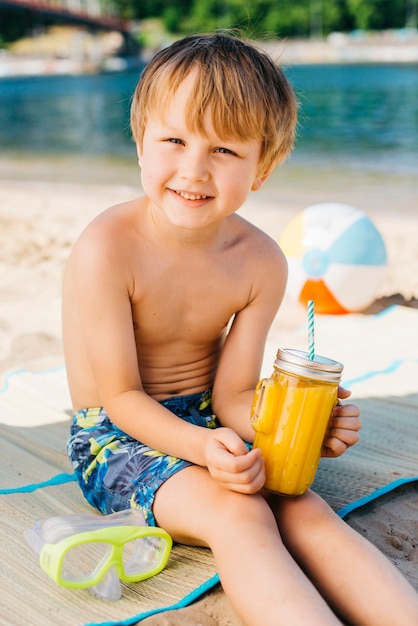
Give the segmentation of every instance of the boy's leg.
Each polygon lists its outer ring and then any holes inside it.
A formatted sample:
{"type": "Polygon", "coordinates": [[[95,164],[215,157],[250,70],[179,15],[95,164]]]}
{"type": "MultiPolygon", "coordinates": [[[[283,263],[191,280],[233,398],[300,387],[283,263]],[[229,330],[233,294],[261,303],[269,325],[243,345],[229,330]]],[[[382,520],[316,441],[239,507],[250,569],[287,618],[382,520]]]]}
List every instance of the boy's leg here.
{"type": "Polygon", "coordinates": [[[370,543],[352,529],[332,511],[324,501],[311,491],[304,496],[295,499],[275,497],[270,499],[285,544],[323,596],[345,620],[358,626],[418,626],[418,594],[388,559],[370,543]]]}
{"type": "Polygon", "coordinates": [[[193,466],[178,472],[158,489],[153,509],[158,524],[169,532],[175,540],[187,544],[209,546],[213,552],[223,587],[237,613],[247,625],[254,626],[334,626],[341,624],[289,554],[281,540],[273,513],[262,496],[248,496],[227,490],[215,482],[204,468],[193,466]]]}

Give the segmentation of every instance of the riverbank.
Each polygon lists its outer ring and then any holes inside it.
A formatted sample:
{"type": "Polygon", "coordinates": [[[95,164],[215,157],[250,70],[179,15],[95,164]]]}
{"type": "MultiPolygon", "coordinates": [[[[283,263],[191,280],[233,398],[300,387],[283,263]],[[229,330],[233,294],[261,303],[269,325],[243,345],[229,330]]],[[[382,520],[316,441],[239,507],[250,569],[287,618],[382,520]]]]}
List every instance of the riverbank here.
{"type": "Polygon", "coordinates": [[[418,31],[412,30],[386,31],[371,33],[356,32],[351,34],[345,33],[332,33],[325,39],[275,41],[264,45],[273,58],[279,58],[284,65],[299,64],[347,64],[418,63],[418,31]]]}
{"type": "Polygon", "coordinates": [[[109,71],[125,71],[144,64],[139,53],[132,56],[127,56],[125,50],[125,41],[123,35],[116,31],[100,32],[94,33],[85,28],[73,26],[51,26],[41,33],[33,37],[26,37],[9,44],[7,49],[0,50],[0,77],[50,75],[68,75],[91,74],[109,71]]]}
{"type": "MultiPolygon", "coordinates": [[[[119,33],[109,33],[104,36],[93,36],[75,29],[55,27],[49,33],[36,38],[23,40],[14,44],[7,50],[0,50],[0,77],[21,76],[97,73],[104,71],[125,71],[148,61],[157,49],[143,49],[140,57],[128,58],[118,55],[117,51],[121,44],[119,33]]],[[[323,39],[292,39],[267,41],[261,44],[271,55],[285,65],[300,64],[332,64],[401,63],[418,64],[418,32],[415,28],[371,33],[333,33],[323,39]]]]}

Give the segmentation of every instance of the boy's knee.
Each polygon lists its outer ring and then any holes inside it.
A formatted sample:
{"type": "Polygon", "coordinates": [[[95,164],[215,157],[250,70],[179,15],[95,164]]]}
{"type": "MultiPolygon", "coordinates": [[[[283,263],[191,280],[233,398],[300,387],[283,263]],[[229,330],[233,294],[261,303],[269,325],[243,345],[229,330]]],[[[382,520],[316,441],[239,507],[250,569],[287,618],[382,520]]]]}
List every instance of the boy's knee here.
{"type": "Polygon", "coordinates": [[[304,495],[293,498],[282,498],[277,503],[275,510],[279,525],[284,524],[292,524],[296,521],[298,525],[304,524],[315,525],[335,519],[335,514],[330,507],[320,496],[309,490],[304,495]]]}
{"type": "Polygon", "coordinates": [[[225,490],[224,498],[218,502],[218,513],[222,523],[235,525],[244,521],[248,523],[254,522],[264,524],[275,523],[274,515],[269,505],[263,497],[259,494],[248,495],[225,490]]]}

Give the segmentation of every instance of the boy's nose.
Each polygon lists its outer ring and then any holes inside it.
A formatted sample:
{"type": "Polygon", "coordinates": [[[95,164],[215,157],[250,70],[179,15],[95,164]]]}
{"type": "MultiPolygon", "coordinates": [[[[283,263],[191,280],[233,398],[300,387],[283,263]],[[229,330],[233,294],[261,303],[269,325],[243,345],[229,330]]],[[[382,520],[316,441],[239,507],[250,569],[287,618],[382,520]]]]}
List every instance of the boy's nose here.
{"type": "Polygon", "coordinates": [[[183,154],[179,164],[179,174],[183,180],[196,181],[207,181],[209,177],[209,166],[207,156],[200,154],[196,151],[190,150],[183,154]]]}

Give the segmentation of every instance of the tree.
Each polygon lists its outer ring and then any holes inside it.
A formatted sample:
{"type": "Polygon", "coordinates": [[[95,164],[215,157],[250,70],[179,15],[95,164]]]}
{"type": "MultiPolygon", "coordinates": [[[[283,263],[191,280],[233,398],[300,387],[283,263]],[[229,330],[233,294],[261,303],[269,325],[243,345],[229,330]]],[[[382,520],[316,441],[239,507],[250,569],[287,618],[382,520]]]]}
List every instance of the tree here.
{"type": "Polygon", "coordinates": [[[346,0],[348,11],[354,22],[354,27],[363,30],[377,30],[393,28],[401,28],[405,26],[406,10],[407,6],[406,4],[407,0],[346,0]]]}

